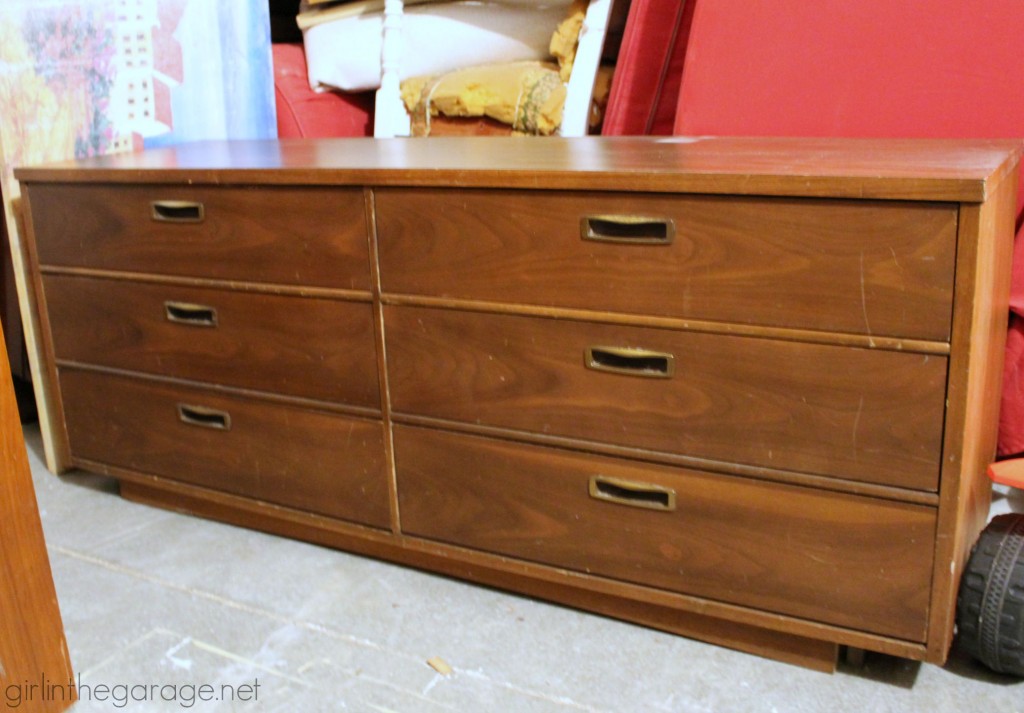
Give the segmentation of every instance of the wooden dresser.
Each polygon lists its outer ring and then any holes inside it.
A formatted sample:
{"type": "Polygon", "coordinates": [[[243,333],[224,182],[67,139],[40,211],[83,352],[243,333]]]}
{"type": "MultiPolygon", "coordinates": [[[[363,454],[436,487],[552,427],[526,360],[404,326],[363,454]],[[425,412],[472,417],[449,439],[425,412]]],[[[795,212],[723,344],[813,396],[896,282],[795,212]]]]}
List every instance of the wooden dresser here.
{"type": "Polygon", "coordinates": [[[594,138],[574,140],[460,139],[204,144],[17,171],[29,202],[29,251],[56,422],[53,437],[60,464],[117,476],[126,497],[380,557],[817,668],[833,667],[839,645],[942,663],[951,644],[957,584],[965,558],[988,513],[989,490],[983,469],[994,453],[1017,179],[1018,146],[1012,142],[594,138]]]}

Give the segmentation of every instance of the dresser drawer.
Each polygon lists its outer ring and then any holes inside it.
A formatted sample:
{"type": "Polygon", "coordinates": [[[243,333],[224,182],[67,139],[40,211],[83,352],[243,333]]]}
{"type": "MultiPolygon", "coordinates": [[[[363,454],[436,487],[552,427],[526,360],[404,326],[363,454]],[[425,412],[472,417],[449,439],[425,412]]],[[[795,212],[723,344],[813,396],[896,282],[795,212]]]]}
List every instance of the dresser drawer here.
{"type": "Polygon", "coordinates": [[[388,189],[375,192],[383,287],[386,292],[560,307],[946,341],[950,329],[957,218],[956,205],[865,201],[637,194],[423,189],[388,189]],[[629,223],[628,219],[639,216],[647,222],[629,223]]]}
{"type": "Polygon", "coordinates": [[[370,290],[370,276],[363,190],[342,188],[198,187],[179,185],[58,185],[31,185],[29,196],[40,264],[70,266],[234,280],[370,290]]]}
{"type": "Polygon", "coordinates": [[[378,527],[388,527],[390,521],[382,423],[218,394],[209,391],[71,369],[62,369],[60,382],[72,457],[151,474],[269,502],[378,527]]]}
{"type": "Polygon", "coordinates": [[[364,303],[102,279],[49,275],[42,279],[57,359],[182,378],[380,409],[379,384],[371,304],[364,303]]]}
{"type": "Polygon", "coordinates": [[[385,327],[393,413],[420,415],[746,464],[814,473],[931,491],[937,488],[942,438],[947,360],[942,357],[766,339],[685,332],[550,319],[401,306],[385,307],[385,327]]]}
{"type": "Polygon", "coordinates": [[[394,432],[403,533],[569,569],[917,641],[925,637],[936,518],[933,508],[646,464],[399,425],[394,432]]]}

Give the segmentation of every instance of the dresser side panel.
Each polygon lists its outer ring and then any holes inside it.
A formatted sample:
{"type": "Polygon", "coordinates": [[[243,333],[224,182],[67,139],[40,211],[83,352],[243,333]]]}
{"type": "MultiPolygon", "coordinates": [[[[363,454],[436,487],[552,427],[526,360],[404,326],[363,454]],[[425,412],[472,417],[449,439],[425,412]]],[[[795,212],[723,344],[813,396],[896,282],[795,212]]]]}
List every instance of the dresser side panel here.
{"type": "Polygon", "coordinates": [[[1006,335],[1018,172],[1014,169],[994,190],[989,200],[982,204],[964,204],[961,208],[945,435],[928,653],[930,662],[944,662],[953,638],[958,584],[969,553],[988,516],[992,488],[985,472],[995,456],[1006,335]]]}
{"type": "Polygon", "coordinates": [[[31,201],[35,191],[32,185],[24,185],[20,212],[25,228],[23,232],[27,280],[27,296],[32,303],[29,307],[33,329],[37,337],[30,352],[38,354],[38,363],[33,365],[32,378],[48,470],[58,474],[72,468],[70,449],[62,397],[57,375],[51,323],[40,271],[38,253],[39,243],[51,240],[50,234],[36,226],[33,220],[31,201]]]}

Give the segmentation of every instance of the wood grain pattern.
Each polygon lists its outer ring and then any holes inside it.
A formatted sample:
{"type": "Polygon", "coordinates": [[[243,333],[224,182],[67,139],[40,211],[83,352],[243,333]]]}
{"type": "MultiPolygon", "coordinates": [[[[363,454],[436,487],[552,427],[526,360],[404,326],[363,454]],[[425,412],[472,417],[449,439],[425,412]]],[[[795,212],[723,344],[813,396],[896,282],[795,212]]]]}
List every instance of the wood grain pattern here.
{"type": "Polygon", "coordinates": [[[944,450],[939,527],[937,533],[933,607],[929,653],[935,661],[943,661],[955,634],[955,605],[962,573],[973,544],[988,518],[992,486],[986,475],[987,466],[995,459],[1011,275],[1009,269],[1013,255],[1018,174],[1014,172],[995,188],[991,200],[983,205],[965,205],[961,211],[956,292],[958,296],[954,313],[952,349],[948,394],[948,412],[944,450]]]}
{"type": "Polygon", "coordinates": [[[851,636],[862,645],[869,641],[875,650],[885,650],[895,655],[919,657],[922,646],[867,634],[834,628],[825,633],[823,625],[774,616],[753,610],[742,610],[750,622],[737,621],[739,608],[649,589],[655,601],[648,601],[633,585],[609,580],[600,580],[469,550],[460,551],[414,538],[396,540],[390,536],[256,501],[118,469],[107,469],[101,464],[86,464],[121,479],[121,495],[129,500],[214,519],[376,557],[510,591],[557,602],[650,627],[825,672],[834,671],[837,657],[836,644],[819,637],[851,636]],[[787,632],[794,627],[807,630],[812,636],[787,632]]]}
{"type": "Polygon", "coordinates": [[[383,425],[378,422],[219,394],[213,391],[71,369],[61,369],[60,383],[66,406],[68,432],[73,458],[107,463],[377,527],[389,527],[389,508],[383,446],[383,425]],[[184,423],[178,416],[178,404],[203,409],[214,409],[230,415],[230,429],[223,430],[184,423]]]}
{"type": "Polygon", "coordinates": [[[925,639],[931,569],[931,537],[935,524],[935,509],[655,466],[402,426],[395,428],[396,457],[404,532],[481,550],[916,641],[925,639]],[[677,511],[666,513],[600,501],[588,495],[588,481],[594,474],[670,488],[677,492],[677,511]]]}
{"type": "Polygon", "coordinates": [[[945,394],[946,360],[939,357],[545,319],[390,306],[384,310],[393,412],[409,413],[701,457],[822,474],[903,487],[933,490],[937,487],[945,394]],[[675,354],[677,372],[671,380],[595,372],[584,367],[584,352],[591,344],[636,347],[675,354]]]}
{"type": "MultiPolygon", "coordinates": [[[[75,464],[121,478],[127,496],[376,556],[825,669],[841,644],[941,663],[948,652],[958,570],[983,519],[988,491],[982,472],[993,443],[1019,142],[670,137],[533,141],[495,140],[212,142],[19,171],[31,201],[41,261],[30,251],[34,284],[64,279],[233,294],[232,298],[340,302],[372,314],[360,340],[370,347],[381,420],[364,407],[309,399],[324,373],[311,368],[301,398],[263,380],[232,387],[233,374],[202,370],[216,350],[174,346],[191,377],[144,377],[128,356],[141,342],[110,327],[144,325],[137,317],[109,319],[83,359],[103,362],[108,341],[124,361],[112,368],[62,360],[63,393],[75,464]],[[668,213],[679,229],[676,242],[653,259],[646,251],[579,240],[579,213],[668,213]],[[677,513],[647,513],[593,500],[580,488],[596,464],[612,474],[677,488],[677,513]],[[120,205],[147,197],[208,199],[212,218],[177,242],[120,205]],[[671,380],[593,371],[582,364],[587,346],[603,346],[605,366],[668,369],[663,355],[637,362],[615,350],[643,348],[673,355],[671,380]],[[158,421],[185,396],[233,415],[229,431],[158,421]],[[329,203],[340,195],[347,220],[329,203]]],[[[39,317],[48,351],[47,374],[57,378],[46,304],[39,317]]],[[[257,351],[275,342],[262,327],[243,340],[257,351]]],[[[316,340],[321,332],[306,320],[292,342],[316,340]]],[[[282,338],[263,354],[304,352],[282,338]]]]}
{"type": "Polygon", "coordinates": [[[956,205],[853,201],[835,201],[607,193],[429,189],[384,189],[376,191],[377,227],[384,292],[612,311],[633,314],[947,341],[950,327],[957,216],[956,205]],[[589,216],[643,216],[670,222],[675,227],[671,244],[628,244],[581,239],[580,221],[589,216]]]}
{"type": "Polygon", "coordinates": [[[680,614],[679,622],[700,623],[687,634],[718,642],[734,638],[736,648],[753,652],[758,644],[774,653],[758,652],[793,662],[790,657],[802,638],[843,644],[914,659],[925,658],[925,647],[921,644],[658,589],[572,572],[566,570],[408,536],[398,539],[389,534],[356,525],[200,487],[85,461],[82,465],[119,478],[129,491],[128,497],[182,511],[381,558],[515,592],[580,607],[633,621],[650,607],[671,609],[680,614]],[[776,650],[776,645],[792,637],[791,643],[776,650]],[[751,628],[763,630],[760,635],[752,635],[751,628]],[[602,608],[614,606],[614,612],[602,608]]]}
{"type": "Polygon", "coordinates": [[[202,277],[368,290],[370,281],[362,191],[309,188],[299,190],[265,186],[247,188],[174,186],[47,185],[30,188],[33,223],[40,265],[77,266],[202,277]],[[202,202],[206,213],[202,222],[176,224],[152,220],[150,202],[169,199],[202,202]]]}
{"type": "Polygon", "coordinates": [[[911,200],[983,201],[990,181],[997,182],[1012,170],[1021,144],[1014,140],[958,140],[714,137],[589,137],[523,142],[520,137],[433,137],[415,140],[332,139],[268,141],[202,142],[131,154],[118,154],[43,167],[21,167],[14,173],[20,181],[107,182],[139,184],[189,181],[196,184],[269,183],[278,185],[421,186],[611,190],[758,195],[790,195],[911,200]]]}
{"type": "Polygon", "coordinates": [[[588,441],[582,444],[578,439],[534,432],[527,432],[506,428],[406,414],[394,414],[392,420],[396,423],[540,445],[573,450],[584,448],[591,453],[710,472],[813,488],[826,491],[844,493],[937,507],[940,499],[937,492],[915,490],[803,472],[676,454],[651,451],[647,449],[615,445],[605,442],[588,441]]]}
{"type": "MultiPolygon", "coordinates": [[[[247,293],[330,299],[367,302],[373,300],[369,291],[316,287],[236,280],[228,280],[172,275],[160,275],[148,272],[139,272],[81,267],[48,266],[40,268],[40,275],[51,275],[137,282],[185,287],[224,289],[247,293]]],[[[897,349],[909,348],[941,344],[930,342],[923,342],[912,340],[889,340],[898,343],[897,349]]],[[[934,353],[948,353],[948,343],[943,351],[934,353]]],[[[884,338],[880,338],[880,343],[885,344],[884,338]]]]}
{"type": "Polygon", "coordinates": [[[373,189],[366,187],[364,191],[364,202],[367,218],[368,233],[367,237],[371,259],[373,300],[374,340],[378,359],[377,363],[380,393],[384,395],[381,401],[382,417],[386,425],[384,444],[388,482],[391,531],[397,535],[401,532],[401,526],[397,495],[397,481],[395,477],[393,443],[391,424],[390,396],[386,365],[386,349],[384,337],[383,308],[381,301],[380,276],[376,230],[376,215],[373,189]]]}
{"type": "Polygon", "coordinates": [[[43,280],[57,360],[73,361],[348,404],[380,410],[380,401],[372,306],[367,303],[247,293],[234,291],[50,275],[43,280]],[[168,321],[166,302],[206,306],[216,311],[216,327],[168,321]]]}
{"type": "MultiPolygon", "coordinates": [[[[0,359],[0,506],[0,671],[0,687],[6,707],[37,711],[63,711],[75,700],[74,690],[67,686],[73,675],[32,482],[30,469],[9,367],[6,359],[0,359]],[[47,683],[61,687],[44,700],[42,687],[47,683]],[[26,686],[37,685],[34,694],[26,686]]],[[[6,348],[0,330],[0,354],[6,348]]]]}
{"type": "Polygon", "coordinates": [[[827,344],[867,349],[876,349],[924,354],[949,355],[950,343],[874,335],[842,333],[747,324],[675,318],[570,308],[419,296],[390,293],[381,295],[381,299],[385,304],[445,308],[480,312],[544,317],[580,321],[650,327],[664,329],[765,338],[819,344],[827,344]]]}

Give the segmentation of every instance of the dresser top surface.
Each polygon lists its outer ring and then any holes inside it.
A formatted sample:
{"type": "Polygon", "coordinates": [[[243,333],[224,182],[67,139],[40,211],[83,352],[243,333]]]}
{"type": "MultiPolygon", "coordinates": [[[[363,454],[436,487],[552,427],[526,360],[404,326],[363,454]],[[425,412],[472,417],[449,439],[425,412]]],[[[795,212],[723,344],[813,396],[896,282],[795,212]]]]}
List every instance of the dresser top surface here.
{"type": "Polygon", "coordinates": [[[543,138],[452,137],[421,139],[333,139],[262,141],[214,141],[17,169],[16,176],[25,182],[73,182],[226,184],[440,186],[687,192],[971,201],[983,201],[995,185],[1018,166],[1021,142],[1010,140],[640,137],[543,138]]]}

